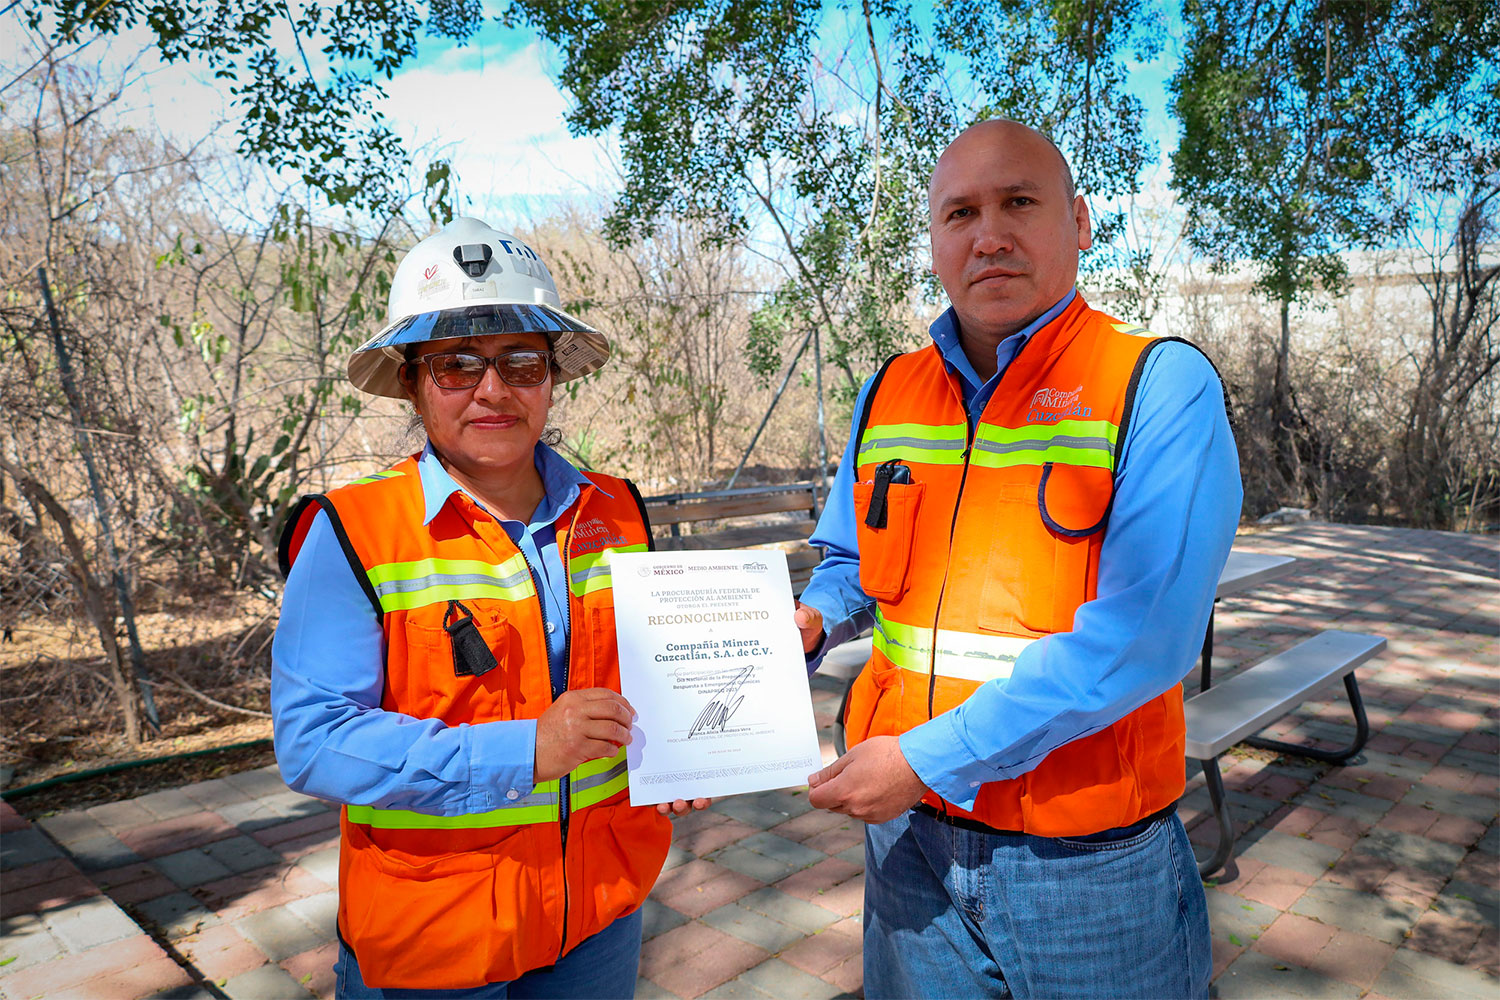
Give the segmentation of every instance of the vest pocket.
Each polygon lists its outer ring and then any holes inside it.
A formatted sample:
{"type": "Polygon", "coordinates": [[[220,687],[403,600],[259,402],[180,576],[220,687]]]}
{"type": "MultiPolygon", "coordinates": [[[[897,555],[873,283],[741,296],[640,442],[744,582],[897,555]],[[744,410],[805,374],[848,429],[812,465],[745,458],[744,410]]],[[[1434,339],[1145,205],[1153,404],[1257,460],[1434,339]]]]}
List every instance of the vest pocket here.
{"type": "MultiPolygon", "coordinates": [[[[407,668],[402,677],[404,692],[393,691],[406,714],[448,720],[454,711],[460,714],[459,722],[478,717],[509,718],[514,708],[523,701],[520,674],[516,667],[521,642],[515,626],[494,610],[481,607],[473,608],[475,627],[499,665],[480,676],[455,674],[452,640],[442,626],[441,613],[446,605],[433,605],[431,620],[413,615],[404,622],[407,668]]],[[[394,671],[388,671],[388,684],[400,683],[394,671]]]]}
{"type": "Polygon", "coordinates": [[[923,483],[893,483],[888,486],[886,523],[884,528],[871,528],[866,522],[874,486],[871,482],[854,483],[853,490],[859,559],[859,575],[862,588],[869,596],[878,600],[893,602],[903,597],[909,585],[911,556],[918,514],[925,487],[923,483]]]}

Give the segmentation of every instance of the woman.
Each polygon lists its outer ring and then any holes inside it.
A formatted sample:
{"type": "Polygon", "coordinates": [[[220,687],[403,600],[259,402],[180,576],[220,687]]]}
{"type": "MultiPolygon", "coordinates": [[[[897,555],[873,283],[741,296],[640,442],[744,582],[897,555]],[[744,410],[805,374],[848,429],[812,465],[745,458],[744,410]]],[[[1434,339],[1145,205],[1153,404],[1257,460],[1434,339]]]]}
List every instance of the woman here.
{"type": "Polygon", "coordinates": [[[646,550],[652,545],[641,498],[628,481],[577,470],[541,441],[555,383],[595,372],[609,356],[606,338],[563,312],[547,267],[527,245],[474,219],[459,219],[416,246],[396,268],[387,327],[352,355],[348,377],[363,391],[410,400],[427,432],[427,447],[392,468],[300,503],[284,530],[280,555],[287,582],[273,653],[272,701],[278,762],[291,788],[342,803],[337,994],[344,997],[405,996],[412,990],[459,996],[630,996],[634,992],[641,937],[640,907],[660,871],[670,837],[669,811],[685,812],[687,802],[650,809],[629,806],[624,755],[634,713],[620,691],[608,552],[646,550]]]}

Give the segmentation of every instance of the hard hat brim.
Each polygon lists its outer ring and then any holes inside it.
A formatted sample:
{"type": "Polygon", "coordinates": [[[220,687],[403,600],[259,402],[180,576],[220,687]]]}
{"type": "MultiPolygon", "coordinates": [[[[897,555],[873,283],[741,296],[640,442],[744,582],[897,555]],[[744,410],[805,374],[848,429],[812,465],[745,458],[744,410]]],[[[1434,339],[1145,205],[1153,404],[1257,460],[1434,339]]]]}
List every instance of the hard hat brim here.
{"type": "Polygon", "coordinates": [[[546,335],[557,366],[554,383],[565,382],[597,371],[609,359],[610,347],[607,336],[568,314],[545,304],[486,304],[407,316],[387,326],[353,353],[347,367],[349,380],[360,390],[376,395],[402,399],[407,398],[398,377],[408,345],[438,340],[509,333],[541,333],[546,335]]]}

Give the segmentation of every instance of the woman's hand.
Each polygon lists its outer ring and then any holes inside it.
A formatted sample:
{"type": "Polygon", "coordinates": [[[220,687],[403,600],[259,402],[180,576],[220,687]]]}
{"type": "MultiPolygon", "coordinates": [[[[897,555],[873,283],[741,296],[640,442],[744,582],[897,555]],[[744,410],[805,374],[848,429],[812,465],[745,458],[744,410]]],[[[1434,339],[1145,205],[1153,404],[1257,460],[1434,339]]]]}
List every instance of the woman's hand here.
{"type": "Polygon", "coordinates": [[[685,800],[679,799],[669,803],[660,803],[655,806],[660,814],[674,817],[684,815],[691,811],[703,810],[708,808],[713,802],[713,798],[696,798],[690,803],[685,800]]]}
{"type": "Polygon", "coordinates": [[[611,756],[630,741],[630,728],[636,714],[627,700],[619,693],[604,687],[565,691],[538,719],[534,760],[534,782],[553,780],[564,776],[585,761],[611,756]]]}

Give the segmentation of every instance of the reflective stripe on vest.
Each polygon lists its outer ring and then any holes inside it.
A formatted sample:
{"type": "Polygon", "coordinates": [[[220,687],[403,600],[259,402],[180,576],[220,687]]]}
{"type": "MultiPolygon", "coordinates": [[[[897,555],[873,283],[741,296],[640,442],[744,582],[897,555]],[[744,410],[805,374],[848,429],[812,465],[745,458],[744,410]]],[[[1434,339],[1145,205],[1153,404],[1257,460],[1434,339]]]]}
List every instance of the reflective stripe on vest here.
{"type": "Polygon", "coordinates": [[[405,472],[393,469],[371,474],[353,481],[348,485],[361,485],[406,475],[405,472]]]}
{"type": "Polygon", "coordinates": [[[964,451],[967,444],[967,429],[964,423],[940,425],[913,423],[895,423],[867,427],[862,437],[857,457],[857,464],[878,463],[892,459],[938,465],[962,465],[964,451]]]}
{"type": "Polygon", "coordinates": [[[977,428],[971,462],[975,467],[1004,468],[1018,466],[1037,466],[1054,463],[1113,470],[1115,445],[1118,435],[1118,426],[1106,420],[1061,420],[1054,423],[1040,423],[1011,427],[982,423],[977,428]]]}
{"type": "Polygon", "coordinates": [[[605,548],[597,552],[571,556],[569,560],[569,588],[574,597],[581,598],[612,586],[612,579],[608,556],[612,552],[643,552],[649,550],[646,543],[605,548]]]}
{"type": "MultiPolygon", "coordinates": [[[[453,816],[436,816],[403,810],[351,805],[346,807],[349,821],[382,829],[475,829],[557,822],[559,818],[560,781],[554,780],[537,784],[531,793],[494,810],[453,816]]],[[[594,805],[627,788],[626,751],[623,747],[614,756],[586,762],[570,773],[572,812],[594,805]]]]}
{"type": "Polygon", "coordinates": [[[877,610],[873,642],[873,647],[898,667],[926,675],[930,664],[938,676],[978,682],[1008,678],[1021,651],[1038,640],[1029,638],[991,635],[946,629],[937,630],[937,651],[933,653],[933,629],[891,621],[877,610]]]}
{"type": "Polygon", "coordinates": [[[369,568],[367,575],[386,613],[411,609],[443,601],[482,598],[510,601],[524,600],[535,595],[534,582],[524,556],[518,552],[498,565],[476,560],[429,558],[408,562],[382,564],[369,568]]]}

